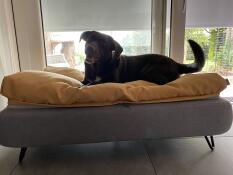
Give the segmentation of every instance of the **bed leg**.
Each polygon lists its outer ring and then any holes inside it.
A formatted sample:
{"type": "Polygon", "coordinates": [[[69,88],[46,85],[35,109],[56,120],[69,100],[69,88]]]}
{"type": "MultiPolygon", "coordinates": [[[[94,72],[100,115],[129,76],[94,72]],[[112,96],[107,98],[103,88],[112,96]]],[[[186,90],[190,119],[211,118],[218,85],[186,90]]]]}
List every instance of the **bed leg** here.
{"type": "Polygon", "coordinates": [[[213,151],[215,147],[214,140],[213,136],[209,136],[210,138],[209,140],[208,136],[205,136],[205,138],[210,149],[213,151]]]}
{"type": "Polygon", "coordinates": [[[22,147],[20,151],[19,159],[19,163],[22,163],[23,160],[27,149],[27,147],[22,147]]]}

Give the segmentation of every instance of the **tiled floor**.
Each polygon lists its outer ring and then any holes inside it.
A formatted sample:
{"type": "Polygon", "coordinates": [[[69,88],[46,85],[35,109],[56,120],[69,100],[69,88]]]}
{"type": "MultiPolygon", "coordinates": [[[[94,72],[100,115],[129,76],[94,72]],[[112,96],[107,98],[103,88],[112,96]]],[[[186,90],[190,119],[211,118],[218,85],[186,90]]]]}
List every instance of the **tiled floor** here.
{"type": "Polygon", "coordinates": [[[215,137],[215,142],[216,146],[215,150],[211,152],[204,138],[205,137],[191,138],[159,139],[141,142],[129,141],[92,144],[86,144],[63,146],[55,146],[35,148],[29,148],[22,164],[18,164],[19,149],[13,148],[8,148],[0,146],[0,175],[84,175],[232,175],[233,173],[233,127],[226,133],[215,137]]]}
{"type": "Polygon", "coordinates": [[[230,131],[221,136],[215,137],[216,148],[214,152],[211,152],[203,138],[188,138],[166,139],[158,139],[150,141],[138,142],[131,141],[91,144],[87,144],[63,146],[56,146],[36,148],[30,148],[27,153],[22,165],[17,163],[18,159],[19,149],[0,147],[0,175],[86,175],[168,175],[233,175],[233,126],[230,131]]]}

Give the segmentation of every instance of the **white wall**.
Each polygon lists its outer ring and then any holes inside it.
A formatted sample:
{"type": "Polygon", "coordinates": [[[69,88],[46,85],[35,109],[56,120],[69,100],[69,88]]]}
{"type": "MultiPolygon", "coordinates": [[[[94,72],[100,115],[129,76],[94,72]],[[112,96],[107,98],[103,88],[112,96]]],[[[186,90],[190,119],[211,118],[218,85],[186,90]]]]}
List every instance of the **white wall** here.
{"type": "Polygon", "coordinates": [[[4,97],[0,95],[0,111],[2,111],[7,105],[7,99],[4,97]]]}
{"type": "MultiPolygon", "coordinates": [[[[0,111],[4,108],[6,107],[7,103],[6,97],[5,99],[4,97],[0,95],[0,111]]],[[[3,78],[3,72],[1,68],[1,64],[0,66],[0,85],[1,87],[1,83],[3,78]]]]}
{"type": "MultiPolygon", "coordinates": [[[[6,107],[7,105],[7,99],[1,95],[0,96],[0,111],[6,107]]],[[[4,76],[3,69],[2,70],[2,66],[0,63],[0,88],[1,86],[2,80],[4,76]]],[[[0,59],[1,61],[1,57],[0,59]]]]}

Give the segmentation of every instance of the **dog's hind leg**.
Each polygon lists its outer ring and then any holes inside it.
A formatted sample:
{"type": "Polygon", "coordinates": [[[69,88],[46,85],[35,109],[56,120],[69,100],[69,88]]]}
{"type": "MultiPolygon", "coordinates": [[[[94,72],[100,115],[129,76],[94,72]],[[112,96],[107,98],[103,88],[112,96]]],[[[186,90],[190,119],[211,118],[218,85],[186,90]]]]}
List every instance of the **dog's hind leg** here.
{"type": "Polygon", "coordinates": [[[168,77],[164,76],[161,74],[153,74],[156,72],[153,72],[143,75],[141,79],[147,81],[155,83],[159,85],[162,85],[167,83],[171,81],[171,80],[168,79],[168,77]]]}
{"type": "MultiPolygon", "coordinates": [[[[169,76],[163,75],[158,69],[158,71],[154,69],[154,68],[149,65],[145,67],[140,71],[140,79],[143,80],[155,83],[161,85],[165,84],[171,81],[173,81],[167,77],[169,76]]],[[[174,79],[176,79],[175,77],[174,79]]]]}

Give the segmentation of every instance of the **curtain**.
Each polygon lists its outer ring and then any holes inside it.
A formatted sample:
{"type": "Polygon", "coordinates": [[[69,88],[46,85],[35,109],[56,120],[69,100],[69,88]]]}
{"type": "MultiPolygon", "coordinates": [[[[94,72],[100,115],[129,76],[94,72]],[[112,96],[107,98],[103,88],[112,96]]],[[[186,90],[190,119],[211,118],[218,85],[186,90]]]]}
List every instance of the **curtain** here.
{"type": "Polygon", "coordinates": [[[42,7],[44,26],[45,31],[53,32],[58,31],[73,31],[94,30],[92,29],[99,30],[110,31],[115,30],[119,31],[126,30],[150,30],[151,26],[151,0],[42,0],[42,7]]]}
{"type": "Polygon", "coordinates": [[[232,11],[233,5],[233,0],[187,0],[186,21],[186,26],[187,28],[198,27],[205,27],[209,28],[214,27],[232,27],[233,25],[233,9],[232,11]]]}
{"type": "MultiPolygon", "coordinates": [[[[17,53],[17,49],[15,35],[13,19],[11,4],[11,1],[7,0],[0,0],[0,86],[4,76],[19,71],[19,65],[17,53]]],[[[7,101],[4,97],[0,96],[0,110],[6,106],[7,101]]]]}

